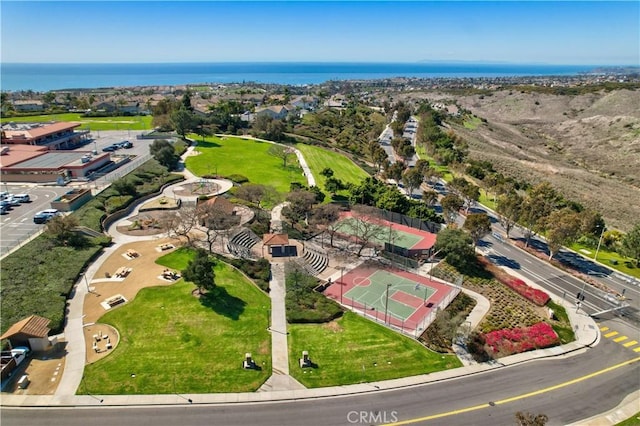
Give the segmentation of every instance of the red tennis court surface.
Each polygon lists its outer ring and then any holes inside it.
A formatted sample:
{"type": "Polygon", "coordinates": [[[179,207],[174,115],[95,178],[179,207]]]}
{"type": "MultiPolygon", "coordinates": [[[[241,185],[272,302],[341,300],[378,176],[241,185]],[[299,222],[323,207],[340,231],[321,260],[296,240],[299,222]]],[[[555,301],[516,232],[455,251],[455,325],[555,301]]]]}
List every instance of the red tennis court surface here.
{"type": "MultiPolygon", "coordinates": [[[[358,219],[363,219],[397,231],[399,237],[395,244],[412,251],[423,251],[431,249],[435,244],[437,235],[404,225],[392,222],[379,218],[371,218],[358,216],[358,219]],[[402,243],[402,233],[415,237],[418,241],[414,242],[410,245],[406,245],[402,243]]],[[[340,220],[356,217],[352,211],[340,213],[340,220]]],[[[383,235],[378,239],[382,242],[386,241],[387,235],[383,235]]]]}
{"type": "Polygon", "coordinates": [[[459,293],[460,289],[454,286],[431,280],[429,278],[386,265],[370,263],[361,265],[345,274],[342,279],[338,278],[323,292],[326,296],[359,313],[414,337],[418,337],[429,325],[435,318],[437,309],[444,309],[455,297],[459,293]]]}

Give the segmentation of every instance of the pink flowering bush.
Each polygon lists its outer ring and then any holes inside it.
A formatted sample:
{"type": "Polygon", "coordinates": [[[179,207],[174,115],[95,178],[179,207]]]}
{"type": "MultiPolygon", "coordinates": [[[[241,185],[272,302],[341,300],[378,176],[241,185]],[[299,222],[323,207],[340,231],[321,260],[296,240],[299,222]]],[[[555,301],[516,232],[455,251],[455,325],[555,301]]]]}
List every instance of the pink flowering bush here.
{"type": "Polygon", "coordinates": [[[498,281],[504,284],[528,300],[539,306],[544,306],[550,300],[550,296],[546,292],[531,287],[523,281],[508,274],[481,255],[480,261],[489,272],[491,272],[498,281]]]}
{"type": "Polygon", "coordinates": [[[498,330],[484,334],[485,348],[490,356],[496,355],[505,356],[522,352],[554,346],[559,343],[559,338],[553,329],[548,323],[540,322],[530,327],[498,330]]]}

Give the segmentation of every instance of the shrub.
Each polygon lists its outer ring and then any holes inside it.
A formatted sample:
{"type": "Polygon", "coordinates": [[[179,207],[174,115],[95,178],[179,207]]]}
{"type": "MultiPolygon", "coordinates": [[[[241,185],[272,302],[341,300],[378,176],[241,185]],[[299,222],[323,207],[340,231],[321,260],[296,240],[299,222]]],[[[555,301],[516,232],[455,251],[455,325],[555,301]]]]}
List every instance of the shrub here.
{"type": "Polygon", "coordinates": [[[286,302],[287,320],[290,323],[317,323],[328,322],[342,315],[342,308],[335,302],[314,291],[318,284],[318,280],[314,277],[306,273],[301,266],[293,262],[288,262],[286,268],[286,282],[287,292],[285,302],[286,302]]]}
{"type": "Polygon", "coordinates": [[[485,341],[485,348],[490,355],[506,356],[531,350],[544,348],[556,345],[560,342],[558,336],[550,325],[545,322],[541,322],[529,327],[497,330],[484,335],[485,341]]]}
{"type": "Polygon", "coordinates": [[[501,283],[506,285],[526,299],[539,306],[544,306],[550,300],[550,296],[545,292],[541,290],[533,288],[520,279],[514,277],[505,272],[493,264],[484,257],[479,257],[479,261],[484,265],[485,269],[492,273],[495,278],[501,283]]]}
{"type": "Polygon", "coordinates": [[[249,179],[245,176],[238,174],[232,174],[228,176],[227,177],[227,178],[235,183],[240,184],[244,183],[249,182],[249,179]]]}

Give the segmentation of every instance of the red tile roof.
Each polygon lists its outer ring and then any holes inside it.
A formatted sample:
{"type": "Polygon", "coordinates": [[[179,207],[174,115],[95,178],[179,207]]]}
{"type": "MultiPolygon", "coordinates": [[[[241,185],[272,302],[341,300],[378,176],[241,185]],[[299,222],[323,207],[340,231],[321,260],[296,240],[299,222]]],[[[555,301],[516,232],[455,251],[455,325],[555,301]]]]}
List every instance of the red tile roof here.
{"type": "Polygon", "coordinates": [[[286,234],[264,234],[263,237],[263,244],[267,246],[276,245],[288,245],[289,243],[288,235],[286,234]]]}
{"type": "Polygon", "coordinates": [[[13,336],[17,334],[25,334],[30,336],[42,338],[48,336],[50,329],[47,325],[51,322],[49,319],[35,315],[32,315],[12,325],[0,338],[1,339],[11,338],[13,336]]]}

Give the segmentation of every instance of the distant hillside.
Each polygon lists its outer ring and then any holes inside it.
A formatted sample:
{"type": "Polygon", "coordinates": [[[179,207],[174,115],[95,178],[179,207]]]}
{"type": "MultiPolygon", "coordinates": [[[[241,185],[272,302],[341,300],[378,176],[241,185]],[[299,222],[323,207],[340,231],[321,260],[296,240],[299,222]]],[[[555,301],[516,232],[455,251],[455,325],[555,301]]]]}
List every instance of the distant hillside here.
{"type": "Polygon", "coordinates": [[[456,97],[458,104],[487,121],[472,129],[457,125],[455,129],[469,141],[471,158],[493,161],[498,170],[529,181],[549,180],[567,196],[600,211],[609,224],[628,231],[639,220],[640,214],[640,129],[640,91],[622,90],[574,95],[555,95],[504,90],[485,95],[456,97]]]}

